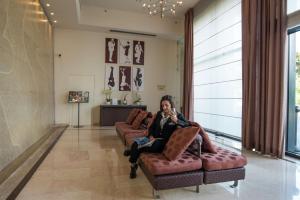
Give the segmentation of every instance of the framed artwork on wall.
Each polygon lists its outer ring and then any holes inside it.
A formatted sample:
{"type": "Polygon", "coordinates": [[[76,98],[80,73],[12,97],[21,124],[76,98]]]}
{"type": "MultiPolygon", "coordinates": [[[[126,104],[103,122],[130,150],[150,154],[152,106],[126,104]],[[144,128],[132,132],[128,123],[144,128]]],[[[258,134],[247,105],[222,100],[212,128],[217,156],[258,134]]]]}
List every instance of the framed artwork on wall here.
{"type": "Polygon", "coordinates": [[[118,60],[118,39],[112,38],[106,38],[105,41],[105,62],[108,63],[114,63],[116,64],[118,60]]]}
{"type": "Polygon", "coordinates": [[[117,90],[119,81],[119,74],[117,65],[107,64],[106,63],[105,72],[105,89],[117,90]]]}
{"type": "Polygon", "coordinates": [[[135,91],[143,91],[144,89],[144,68],[142,67],[136,66],[132,68],[132,90],[135,91]]]}
{"type": "Polygon", "coordinates": [[[131,67],[127,66],[120,66],[119,69],[119,91],[131,91],[131,67]]]}
{"type": "Polygon", "coordinates": [[[132,63],[132,42],[131,40],[127,40],[121,39],[123,40],[119,40],[119,64],[124,65],[131,65],[132,63]]]}
{"type": "Polygon", "coordinates": [[[133,64],[136,65],[144,65],[145,46],[144,41],[138,41],[134,40],[133,43],[133,64]]]}

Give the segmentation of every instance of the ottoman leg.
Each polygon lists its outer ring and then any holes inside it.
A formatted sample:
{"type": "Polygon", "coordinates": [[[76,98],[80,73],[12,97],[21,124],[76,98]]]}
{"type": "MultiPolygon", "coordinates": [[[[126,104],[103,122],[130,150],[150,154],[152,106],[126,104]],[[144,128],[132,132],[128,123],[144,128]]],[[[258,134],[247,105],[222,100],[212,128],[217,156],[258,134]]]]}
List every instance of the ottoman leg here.
{"type": "Polygon", "coordinates": [[[238,180],[235,180],[233,185],[229,186],[232,188],[236,188],[238,185],[238,180]]]}
{"type": "Polygon", "coordinates": [[[153,188],[153,198],[156,199],[160,199],[159,193],[158,190],[157,190],[153,188]]]}
{"type": "Polygon", "coordinates": [[[197,185],[196,188],[196,192],[199,193],[199,185],[197,185]]]}

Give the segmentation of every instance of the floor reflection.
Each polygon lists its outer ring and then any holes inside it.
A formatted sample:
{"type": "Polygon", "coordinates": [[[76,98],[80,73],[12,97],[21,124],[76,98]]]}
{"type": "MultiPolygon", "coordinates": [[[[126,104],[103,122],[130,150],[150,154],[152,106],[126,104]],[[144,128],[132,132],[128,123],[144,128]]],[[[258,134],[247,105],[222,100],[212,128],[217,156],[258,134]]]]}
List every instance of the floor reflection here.
{"type": "MultiPolygon", "coordinates": [[[[129,174],[130,168],[128,162],[128,158],[122,155],[123,149],[124,148],[114,129],[108,129],[92,128],[90,129],[86,128],[80,129],[69,129],[65,132],[40,166],[32,178],[28,183],[20,194],[17,199],[32,200],[41,199],[45,200],[50,199],[82,199],[86,200],[101,199],[152,199],[151,187],[145,176],[138,169],[138,177],[134,180],[129,179],[129,174]]],[[[195,193],[195,187],[183,188],[161,191],[161,199],[183,199],[187,200],[191,199],[212,200],[222,199],[235,200],[300,200],[300,165],[283,160],[266,157],[250,152],[245,152],[249,162],[246,168],[246,179],[240,182],[238,187],[234,189],[230,188],[231,182],[207,185],[201,185],[199,194],[195,193]]]]}

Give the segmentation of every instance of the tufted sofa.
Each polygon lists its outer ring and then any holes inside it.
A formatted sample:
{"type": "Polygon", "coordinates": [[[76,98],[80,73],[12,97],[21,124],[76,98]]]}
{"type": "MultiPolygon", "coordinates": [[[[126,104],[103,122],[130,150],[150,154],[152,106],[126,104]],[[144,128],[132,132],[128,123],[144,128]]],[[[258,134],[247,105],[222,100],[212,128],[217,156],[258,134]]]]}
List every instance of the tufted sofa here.
{"type": "Polygon", "coordinates": [[[153,114],[139,109],[134,108],[130,113],[126,121],[127,122],[117,122],[115,123],[116,131],[121,140],[125,146],[129,145],[125,143],[130,139],[128,138],[133,138],[142,137],[147,135],[147,130],[150,126],[151,122],[154,118],[153,114]],[[140,114],[145,113],[141,118],[140,120],[136,120],[136,116],[140,114]],[[127,141],[126,139],[127,136],[127,141]]]}
{"type": "MultiPolygon", "coordinates": [[[[129,138],[133,138],[146,136],[147,134],[147,129],[141,127],[138,129],[134,129],[131,124],[129,124],[125,122],[117,122],[115,123],[116,131],[117,133],[124,145],[128,146],[128,144],[126,144],[126,137],[129,138]]],[[[127,140],[128,142],[128,139],[127,140]]]]}
{"type": "MultiPolygon", "coordinates": [[[[171,160],[166,156],[165,149],[163,153],[142,153],[139,159],[139,166],[146,176],[153,188],[153,195],[155,198],[159,198],[158,190],[161,190],[182,187],[196,186],[196,191],[199,192],[199,186],[203,184],[208,184],[231,181],[235,183],[230,187],[237,187],[238,181],[245,178],[245,170],[244,166],[248,163],[245,157],[234,152],[216,146],[211,143],[208,136],[202,127],[198,123],[191,122],[191,125],[199,128],[199,130],[192,142],[183,152],[174,159],[171,160]]],[[[124,134],[119,134],[119,135],[127,149],[128,147],[129,149],[135,138],[147,135],[146,129],[143,130],[143,133],[138,133],[127,128],[129,124],[120,126],[121,121],[116,127],[118,133],[123,131],[124,134]]],[[[154,115],[146,126],[149,127],[155,116],[154,115]]],[[[166,146],[170,143],[175,132],[174,133],[166,146]]],[[[181,132],[186,130],[189,128],[182,128],[181,132]]]]}

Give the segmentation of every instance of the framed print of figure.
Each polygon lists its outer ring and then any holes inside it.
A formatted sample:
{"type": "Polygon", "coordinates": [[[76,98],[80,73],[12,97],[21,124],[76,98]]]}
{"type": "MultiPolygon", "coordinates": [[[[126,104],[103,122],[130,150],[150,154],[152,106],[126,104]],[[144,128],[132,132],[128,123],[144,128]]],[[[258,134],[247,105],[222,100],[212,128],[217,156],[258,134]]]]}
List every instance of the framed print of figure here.
{"type": "Polygon", "coordinates": [[[114,38],[106,38],[105,41],[105,63],[117,63],[118,59],[118,40],[114,38]]]}
{"type": "Polygon", "coordinates": [[[117,90],[118,87],[117,87],[119,80],[118,82],[119,76],[119,74],[118,69],[116,65],[108,64],[106,64],[105,71],[105,89],[117,90]]]}
{"type": "Polygon", "coordinates": [[[144,65],[145,46],[144,41],[135,41],[134,39],[133,44],[133,64],[136,65],[144,65]]]}
{"type": "Polygon", "coordinates": [[[143,91],[144,89],[144,68],[140,67],[133,67],[132,76],[132,90],[135,91],[143,91]]]}
{"type": "Polygon", "coordinates": [[[132,41],[128,40],[126,40],[122,39],[124,40],[119,40],[119,64],[130,65],[132,64],[132,41]]]}
{"type": "Polygon", "coordinates": [[[119,69],[119,91],[131,91],[131,67],[125,66],[120,66],[119,69]]]}

